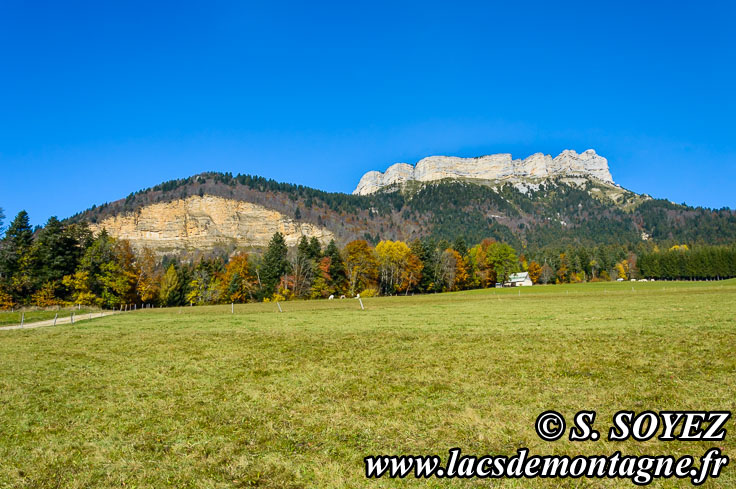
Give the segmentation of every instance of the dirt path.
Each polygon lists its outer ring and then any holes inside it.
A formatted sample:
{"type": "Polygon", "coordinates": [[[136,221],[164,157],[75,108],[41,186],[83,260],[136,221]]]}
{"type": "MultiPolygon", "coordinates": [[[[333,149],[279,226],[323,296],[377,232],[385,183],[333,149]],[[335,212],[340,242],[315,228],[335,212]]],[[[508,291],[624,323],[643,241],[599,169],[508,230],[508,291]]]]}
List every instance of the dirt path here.
{"type": "MultiPolygon", "coordinates": [[[[0,330],[29,329],[47,326],[54,326],[54,319],[50,319],[48,320],[39,321],[31,323],[25,323],[22,327],[19,323],[18,325],[4,326],[0,327],[0,330]]],[[[78,322],[95,318],[105,317],[119,312],[105,311],[103,312],[97,312],[75,315],[74,316],[74,325],[78,322]]],[[[71,315],[56,319],[56,325],[67,324],[71,323],[71,315]]]]}

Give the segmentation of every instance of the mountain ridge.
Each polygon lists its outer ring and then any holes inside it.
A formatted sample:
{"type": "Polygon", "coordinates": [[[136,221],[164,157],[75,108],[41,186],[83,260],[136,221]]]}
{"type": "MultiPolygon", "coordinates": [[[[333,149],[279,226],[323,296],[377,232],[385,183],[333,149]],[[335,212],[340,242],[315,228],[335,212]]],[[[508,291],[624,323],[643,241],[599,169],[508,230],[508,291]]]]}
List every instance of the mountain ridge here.
{"type": "Polygon", "coordinates": [[[401,186],[413,181],[428,182],[449,179],[472,180],[480,182],[511,183],[519,185],[535,185],[550,178],[566,175],[597,179],[604,183],[615,185],[609,169],[607,159],[599,155],[591,148],[579,154],[573,150],[565,150],[553,158],[550,154],[536,153],[523,159],[513,159],[510,153],[501,153],[468,158],[449,156],[432,156],[421,159],[414,165],[403,163],[396,163],[388,167],[385,172],[369,171],[362,176],[353,193],[357,195],[368,195],[392,186],[401,186]]]}
{"type": "Polygon", "coordinates": [[[496,182],[491,186],[477,180],[447,179],[390,186],[368,195],[355,195],[323,191],[304,186],[278,182],[256,176],[209,172],[182,179],[173,180],[131,194],[126,198],[89,209],[70,218],[75,221],[89,221],[97,232],[104,228],[114,236],[130,239],[134,247],[150,246],[159,254],[221,251],[227,254],[237,248],[261,246],[263,240],[249,237],[262,234],[258,226],[277,231],[282,224],[293,230],[292,240],[302,236],[333,237],[340,245],[355,239],[365,239],[373,243],[383,239],[410,241],[421,238],[452,240],[462,235],[471,243],[489,237],[521,247],[540,248],[552,246],[640,243],[644,240],[720,244],[736,241],[736,214],[729,209],[714,210],[684,206],[638,194],[599,179],[567,174],[555,176],[521,190],[511,182],[496,182]],[[165,229],[166,224],[151,226],[151,218],[141,218],[146,208],[160,203],[176,203],[170,207],[180,209],[169,216],[171,222],[181,223],[178,229],[165,229]],[[277,216],[270,222],[254,220],[252,211],[277,216]],[[254,206],[238,206],[236,202],[247,202],[254,206]],[[250,228],[242,228],[243,222],[250,222],[250,228]],[[186,210],[192,204],[197,212],[186,210]],[[193,232],[186,231],[193,224],[193,232]]]}

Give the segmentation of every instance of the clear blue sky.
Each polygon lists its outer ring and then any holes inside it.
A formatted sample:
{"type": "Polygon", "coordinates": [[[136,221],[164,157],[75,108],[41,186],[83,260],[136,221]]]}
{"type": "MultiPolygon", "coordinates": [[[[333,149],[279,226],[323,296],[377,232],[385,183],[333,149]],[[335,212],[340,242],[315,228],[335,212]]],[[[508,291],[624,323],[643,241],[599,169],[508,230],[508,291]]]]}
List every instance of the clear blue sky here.
{"type": "Polygon", "coordinates": [[[10,217],[24,207],[38,225],[54,214],[62,217],[160,182],[209,170],[255,174],[332,191],[350,192],[364,172],[436,154],[470,156],[506,151],[520,158],[538,151],[555,154],[566,148],[582,151],[591,147],[608,158],[615,181],[633,190],[695,205],[736,207],[736,7],[734,2],[414,2],[113,2],[34,2],[5,0],[0,6],[0,205],[10,217]]]}

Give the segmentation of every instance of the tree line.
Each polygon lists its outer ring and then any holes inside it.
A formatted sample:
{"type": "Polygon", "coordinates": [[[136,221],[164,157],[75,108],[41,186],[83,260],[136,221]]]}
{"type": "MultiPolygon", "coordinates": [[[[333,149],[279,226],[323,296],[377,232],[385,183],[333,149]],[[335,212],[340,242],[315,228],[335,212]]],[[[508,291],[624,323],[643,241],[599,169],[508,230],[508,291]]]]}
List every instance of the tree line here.
{"type": "MultiPolygon", "coordinates": [[[[263,253],[237,252],[231,255],[201,257],[195,261],[183,261],[175,257],[158,257],[149,249],[134,250],[128,241],[114,238],[104,230],[95,237],[84,222],[62,222],[52,216],[42,228],[33,230],[26,211],[21,211],[8,226],[0,243],[0,310],[29,305],[42,307],[77,304],[116,308],[124,304],[152,304],[166,306],[322,298],[337,296],[407,295],[490,287],[507,282],[512,273],[526,270],[534,283],[547,284],[644,278],[667,279],[716,279],[736,276],[736,247],[677,245],[661,251],[655,243],[643,243],[636,246],[615,245],[517,250],[509,244],[488,238],[469,247],[462,237],[452,242],[430,238],[418,239],[410,242],[383,240],[374,246],[364,239],[353,240],[340,249],[334,240],[325,246],[316,239],[303,236],[291,250],[280,233],[275,233],[263,253]]],[[[4,217],[0,208],[0,231],[4,217]]]]}
{"type": "Polygon", "coordinates": [[[642,275],[649,278],[669,280],[716,280],[724,278],[736,277],[736,247],[699,247],[691,249],[686,245],[672,246],[668,251],[645,254],[638,258],[638,266],[642,275]]]}

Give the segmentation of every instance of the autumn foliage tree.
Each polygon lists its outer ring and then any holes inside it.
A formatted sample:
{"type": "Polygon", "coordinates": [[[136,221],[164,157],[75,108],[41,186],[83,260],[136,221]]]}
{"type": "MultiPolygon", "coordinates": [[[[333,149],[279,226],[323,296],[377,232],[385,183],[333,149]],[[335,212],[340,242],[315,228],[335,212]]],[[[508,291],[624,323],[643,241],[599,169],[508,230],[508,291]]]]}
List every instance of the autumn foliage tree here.
{"type": "Polygon", "coordinates": [[[232,302],[243,303],[254,298],[255,286],[255,281],[250,270],[247,253],[240,253],[231,258],[225,269],[221,282],[223,290],[223,295],[228,301],[232,302]]]}
{"type": "Polygon", "coordinates": [[[535,261],[529,262],[527,271],[528,271],[531,281],[535,284],[539,283],[540,278],[542,273],[542,266],[535,261]]]}
{"type": "Polygon", "coordinates": [[[423,265],[419,260],[411,251],[407,244],[401,241],[380,241],[375,250],[380,277],[380,281],[382,292],[389,294],[408,292],[409,288],[415,286],[421,278],[421,273],[423,265]]]}
{"type": "Polygon", "coordinates": [[[160,284],[162,275],[162,271],[158,265],[158,261],[152,251],[148,248],[144,248],[139,255],[137,261],[137,267],[136,288],[138,296],[143,303],[149,303],[159,296],[160,289],[160,284]]]}
{"type": "Polygon", "coordinates": [[[468,281],[467,267],[465,261],[458,251],[448,247],[443,253],[441,260],[441,275],[438,277],[443,286],[443,290],[461,290],[468,281]]]}
{"type": "Polygon", "coordinates": [[[347,244],[345,248],[345,260],[344,260],[350,296],[369,287],[374,285],[378,277],[378,263],[371,247],[365,240],[355,240],[347,244]]]}

